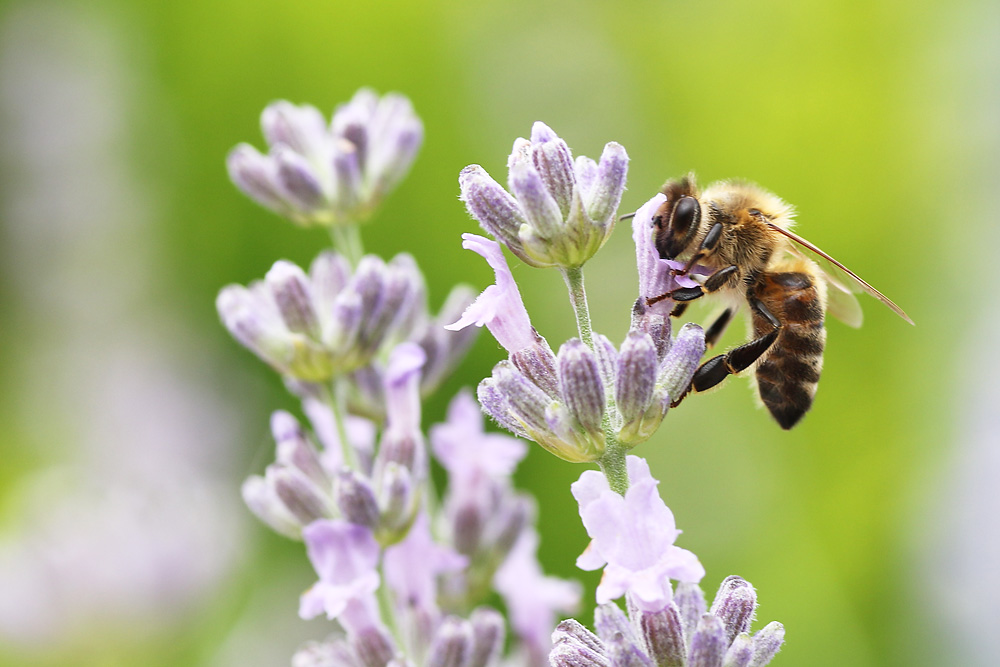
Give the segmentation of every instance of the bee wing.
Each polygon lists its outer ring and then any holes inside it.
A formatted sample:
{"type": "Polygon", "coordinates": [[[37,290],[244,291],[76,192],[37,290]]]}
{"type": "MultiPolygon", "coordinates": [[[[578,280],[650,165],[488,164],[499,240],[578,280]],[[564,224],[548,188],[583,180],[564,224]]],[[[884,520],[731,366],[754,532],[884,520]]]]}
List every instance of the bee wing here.
{"type": "Polygon", "coordinates": [[[862,291],[878,299],[895,313],[910,324],[915,324],[903,310],[887,297],[841,263],[807,240],[790,231],[777,226],[772,223],[768,223],[771,228],[790,239],[797,245],[796,249],[805,248],[823,260],[821,268],[827,281],[835,288],[830,291],[830,303],[828,307],[835,316],[852,326],[860,326],[861,319],[860,308],[850,292],[862,291]],[[846,316],[842,319],[835,309],[842,309],[846,316]],[[854,301],[853,307],[849,301],[854,301]],[[844,296],[850,297],[844,300],[844,296]]]}

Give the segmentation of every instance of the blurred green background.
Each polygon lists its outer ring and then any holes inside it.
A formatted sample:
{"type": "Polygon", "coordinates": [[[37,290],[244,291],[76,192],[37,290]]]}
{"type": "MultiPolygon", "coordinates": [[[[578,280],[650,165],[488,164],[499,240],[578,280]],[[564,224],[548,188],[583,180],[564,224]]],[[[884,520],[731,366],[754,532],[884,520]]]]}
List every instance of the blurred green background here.
{"type": "MultiPolygon", "coordinates": [[[[735,176],[757,181],[797,206],[800,232],[865,276],[909,312],[916,328],[865,298],[866,325],[858,332],[831,321],[823,379],[814,409],[795,431],[784,433],[755,404],[746,379],[687,400],[637,453],[648,458],[684,534],[678,543],[700,555],[710,591],[728,574],[741,574],[759,589],[759,624],[782,620],[788,640],[775,665],[995,665],[1000,654],[1000,528],[996,361],[996,224],[991,215],[1000,169],[1000,6],[987,0],[839,2],[469,2],[55,1],[0,3],[0,116],[3,231],[0,336],[0,665],[283,665],[299,642],[326,634],[325,622],[297,620],[297,596],[314,578],[300,546],[272,535],[250,520],[238,501],[239,482],[272,460],[268,413],[296,407],[272,373],[230,339],[218,322],[213,297],[224,284],[260,278],[278,257],[306,264],[327,242],[323,232],[302,232],[248,201],[227,180],[223,157],[240,140],[260,145],[259,111],[274,98],[314,104],[328,113],[362,85],[408,94],[426,126],[425,144],[411,173],[364,232],[366,249],[384,256],[409,251],[426,271],[434,307],[457,281],[483,288],[493,279],[484,262],[460,247],[460,233],[477,229],[457,200],[459,169],[476,162],[502,180],[511,143],[543,119],[579,154],[597,157],[606,141],[622,142],[632,157],[623,213],[645,203],[665,179],[694,169],[703,182],[735,176]]],[[[597,575],[574,570],[574,559],[587,543],[568,486],[583,470],[533,449],[517,475],[519,484],[539,495],[542,560],[548,572],[585,581],[590,600],[597,575]]],[[[620,342],[637,289],[629,228],[622,226],[586,270],[596,329],[620,342]]],[[[521,265],[513,268],[536,326],[555,347],[576,332],[560,276],[521,265]]],[[[477,383],[502,355],[494,340],[483,334],[466,363],[426,407],[425,425],[440,420],[454,391],[477,383]]],[[[737,344],[744,332],[734,325],[722,344],[737,344]]]]}

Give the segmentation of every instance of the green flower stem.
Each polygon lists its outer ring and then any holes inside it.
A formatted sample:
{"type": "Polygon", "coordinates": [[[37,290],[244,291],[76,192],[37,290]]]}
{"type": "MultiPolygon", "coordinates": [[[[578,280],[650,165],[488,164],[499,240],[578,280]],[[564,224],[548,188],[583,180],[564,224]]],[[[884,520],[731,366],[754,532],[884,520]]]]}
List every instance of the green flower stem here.
{"type": "Polygon", "coordinates": [[[396,618],[396,611],[393,604],[392,595],[390,588],[387,583],[384,571],[384,559],[379,563],[378,570],[381,583],[377,591],[377,598],[381,618],[385,623],[397,646],[405,646],[396,618]]]}
{"type": "Polygon", "coordinates": [[[355,224],[333,224],[329,227],[332,242],[335,249],[346,257],[352,266],[357,266],[364,252],[359,226],[355,224]]]}
{"type": "Polygon", "coordinates": [[[606,446],[604,455],[598,462],[599,467],[607,479],[611,489],[617,493],[624,496],[629,486],[626,462],[626,455],[627,449],[621,444],[610,430],[606,430],[606,446]]]}
{"type": "Polygon", "coordinates": [[[569,291],[570,300],[575,312],[580,339],[590,348],[594,349],[591,320],[585,290],[582,266],[574,268],[562,268],[561,270],[569,291]]]}
{"type": "Polygon", "coordinates": [[[344,464],[354,471],[360,470],[360,464],[356,452],[350,442],[346,427],[346,411],[344,407],[343,393],[339,382],[334,380],[332,388],[324,388],[324,399],[331,410],[341,448],[344,464]]]}

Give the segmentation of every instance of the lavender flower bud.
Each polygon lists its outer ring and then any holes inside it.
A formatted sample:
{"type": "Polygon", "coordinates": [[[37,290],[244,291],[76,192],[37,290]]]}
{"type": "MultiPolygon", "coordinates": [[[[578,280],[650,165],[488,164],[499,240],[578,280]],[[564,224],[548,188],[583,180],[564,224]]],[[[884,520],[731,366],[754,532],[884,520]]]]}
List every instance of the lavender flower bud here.
{"type": "Polygon", "coordinates": [[[674,597],[674,602],[677,606],[682,620],[684,633],[689,645],[698,623],[703,615],[707,612],[707,607],[702,590],[696,583],[684,582],[679,582],[674,597]]]}
{"type": "Polygon", "coordinates": [[[336,491],[336,503],[343,517],[349,522],[366,526],[374,530],[378,526],[379,518],[379,507],[374,491],[367,479],[356,472],[345,468],[338,473],[336,491]]]}
{"type": "Polygon", "coordinates": [[[724,659],[723,667],[748,667],[754,655],[754,648],[752,639],[745,633],[738,634],[729,648],[724,659]]]}
{"type": "Polygon", "coordinates": [[[726,632],[726,644],[730,644],[738,634],[748,632],[751,625],[756,607],[756,594],[752,586],[746,581],[740,577],[732,575],[723,580],[709,613],[716,616],[723,622],[726,632]]]}
{"type": "Polygon", "coordinates": [[[241,494],[244,501],[253,514],[279,534],[295,539],[301,539],[302,524],[298,520],[287,508],[277,495],[273,486],[260,476],[252,476],[243,482],[241,489],[241,494]]]}
{"type": "Polygon", "coordinates": [[[600,167],[582,160],[574,164],[568,145],[545,125],[537,121],[532,129],[531,140],[518,139],[508,160],[510,189],[516,197],[511,196],[477,165],[468,166],[460,176],[461,195],[470,212],[486,230],[508,246],[514,254],[532,266],[556,266],[574,268],[582,265],[602,246],[613,228],[627,170],[627,154],[618,144],[607,144],[600,167]]]}
{"type": "Polygon", "coordinates": [[[608,667],[610,663],[605,656],[605,647],[600,639],[574,619],[567,619],[558,624],[552,635],[553,648],[549,656],[550,664],[556,667],[608,667]]]}
{"type": "Polygon", "coordinates": [[[477,219],[485,231],[506,245],[518,257],[532,266],[547,266],[537,262],[525,253],[518,236],[521,225],[526,224],[525,215],[515,199],[501,186],[479,165],[470,165],[462,170],[459,177],[461,200],[465,202],[468,212],[477,219]]]}
{"type": "Polygon", "coordinates": [[[621,350],[615,393],[617,407],[625,423],[626,429],[639,419],[647,409],[652,399],[658,366],[656,351],[652,338],[648,334],[632,331],[627,336],[621,350]]]}
{"type": "Polygon", "coordinates": [[[482,511],[478,505],[470,503],[457,508],[453,513],[452,522],[452,535],[456,551],[464,555],[473,555],[479,548],[481,543],[485,520],[482,511]]]}
{"type": "Polygon", "coordinates": [[[242,144],[232,151],[228,160],[230,175],[236,185],[255,200],[304,226],[358,223],[367,219],[381,200],[402,178],[408,170],[422,141],[423,129],[408,100],[400,95],[388,94],[380,100],[371,90],[360,90],[351,102],[338,108],[329,129],[318,110],[309,106],[297,106],[281,100],[268,106],[262,114],[261,123],[264,136],[270,147],[270,155],[264,156],[242,144]]]}
{"type": "Polygon", "coordinates": [[[613,667],[657,667],[647,654],[637,645],[621,634],[617,634],[605,641],[606,652],[613,667]]]}
{"type": "Polygon", "coordinates": [[[618,634],[632,642],[636,641],[635,634],[626,614],[614,603],[599,604],[595,610],[595,619],[594,626],[598,636],[605,645],[618,634]]]}
{"type": "Polygon", "coordinates": [[[332,518],[334,514],[330,501],[314,483],[300,471],[294,468],[276,465],[267,467],[265,478],[273,487],[277,496],[289,511],[303,526],[321,518],[332,518]]]}
{"type": "Polygon", "coordinates": [[[304,271],[293,263],[285,261],[277,261],[266,274],[265,281],[271,290],[277,307],[288,330],[294,333],[304,334],[314,338],[319,338],[319,325],[314,307],[309,280],[304,271]]]}
{"type": "Polygon", "coordinates": [[[557,361],[555,355],[543,337],[537,335],[537,343],[511,353],[510,358],[511,363],[533,383],[554,399],[559,399],[559,381],[557,373],[557,361]]]}
{"type": "Polygon", "coordinates": [[[278,184],[277,165],[269,158],[263,155],[255,148],[242,142],[230,152],[227,158],[227,166],[230,178],[237,187],[257,203],[283,216],[289,216],[291,211],[282,194],[278,184]]]}
{"type": "Polygon", "coordinates": [[[310,106],[297,106],[285,101],[278,101],[266,107],[261,116],[261,129],[266,141],[270,145],[283,144],[299,154],[310,155],[318,150],[326,131],[324,118],[318,110],[310,106]]]}
{"type": "Polygon", "coordinates": [[[751,667],[763,667],[768,664],[771,660],[779,651],[784,641],[784,628],[782,624],[776,621],[770,623],[755,634],[753,638],[754,648],[753,658],[750,664],[751,667]]]}
{"type": "Polygon", "coordinates": [[[662,362],[663,359],[672,346],[670,316],[651,311],[645,306],[644,298],[640,297],[636,302],[633,309],[631,329],[650,335],[656,347],[658,360],[662,362]]]}
{"type": "Polygon", "coordinates": [[[541,177],[548,191],[557,203],[563,217],[568,216],[572,201],[575,178],[573,158],[570,150],[565,141],[561,139],[547,126],[542,123],[535,123],[532,129],[531,141],[527,145],[537,147],[531,154],[533,165],[541,177]]]}
{"type": "Polygon", "coordinates": [[[605,335],[595,333],[593,337],[594,349],[605,390],[610,395],[614,394],[619,365],[619,352],[605,335]]]}
{"type": "Polygon", "coordinates": [[[633,621],[638,627],[642,635],[649,653],[659,667],[683,667],[686,661],[687,649],[680,613],[675,602],[671,602],[658,612],[647,612],[636,608],[630,611],[633,621]]]}
{"type": "Polygon", "coordinates": [[[720,619],[710,614],[706,614],[700,620],[692,639],[689,658],[689,667],[721,667],[724,656],[728,646],[725,634],[725,629],[720,619]]]}
{"type": "Polygon", "coordinates": [[[427,659],[425,663],[426,667],[463,667],[471,654],[473,641],[473,631],[470,623],[456,617],[447,617],[439,628],[431,645],[427,659]]]}
{"type": "Polygon", "coordinates": [[[306,437],[305,433],[295,418],[285,411],[277,411],[272,414],[271,421],[271,428],[273,436],[277,444],[277,451],[276,462],[285,466],[294,467],[300,471],[310,480],[321,488],[329,483],[329,478],[320,461],[318,453],[306,437]]]}
{"type": "Polygon", "coordinates": [[[361,667],[357,657],[346,643],[342,641],[333,641],[331,642],[308,642],[294,654],[291,663],[293,667],[361,667]]]}
{"type": "Polygon", "coordinates": [[[475,340],[478,333],[478,327],[468,327],[455,331],[445,330],[445,325],[456,321],[475,299],[475,294],[469,286],[459,285],[452,289],[437,316],[425,325],[423,333],[415,339],[424,350],[427,358],[421,379],[421,396],[427,396],[435,391],[466,354],[475,340]]]}
{"type": "Polygon", "coordinates": [[[277,145],[274,150],[272,156],[277,166],[277,182],[285,199],[297,212],[297,216],[312,217],[325,208],[327,204],[326,197],[316,172],[305,157],[282,145],[277,145]]]}
{"type": "Polygon", "coordinates": [[[485,607],[481,607],[474,610],[470,617],[470,622],[472,626],[473,644],[469,659],[465,667],[488,667],[493,664],[500,653],[504,644],[505,625],[503,616],[495,610],[485,607]]]}
{"type": "Polygon", "coordinates": [[[510,167],[509,184],[528,222],[542,238],[551,239],[559,233],[563,224],[563,214],[557,201],[547,189],[539,173],[529,161],[515,161],[510,167]]]}
{"type": "Polygon", "coordinates": [[[517,542],[525,528],[534,520],[535,510],[533,499],[529,496],[512,496],[504,505],[498,515],[496,523],[496,532],[490,535],[494,553],[500,561],[508,554],[517,542]]]}
{"type": "Polygon", "coordinates": [[[403,537],[394,533],[408,527],[416,512],[416,495],[412,475],[406,467],[394,462],[389,462],[377,473],[377,497],[381,515],[381,525],[395,538],[403,537]]]}
{"type": "Polygon", "coordinates": [[[686,391],[705,351],[704,331],[697,325],[689,323],[682,327],[674,344],[666,355],[660,366],[658,384],[662,386],[673,400],[681,398],[686,391]]]}
{"type": "Polygon", "coordinates": [[[501,361],[494,367],[493,378],[497,387],[503,394],[509,407],[509,413],[522,427],[522,431],[543,433],[549,430],[544,411],[551,401],[545,393],[518,371],[508,362],[501,361]]]}
{"type": "Polygon", "coordinates": [[[394,657],[396,650],[391,637],[381,628],[373,625],[362,629],[349,635],[349,642],[363,667],[384,667],[394,657]]]}
{"type": "Polygon", "coordinates": [[[613,226],[613,218],[617,211],[625,186],[628,164],[628,157],[624,148],[616,142],[611,142],[606,145],[602,154],[596,175],[590,187],[582,192],[583,202],[589,217],[597,223],[613,226]]]}
{"type": "Polygon", "coordinates": [[[558,367],[561,391],[565,404],[570,412],[594,443],[595,448],[603,450],[604,437],[602,424],[605,408],[605,397],[603,384],[595,355],[583,342],[577,339],[572,339],[561,346],[558,355],[558,367]]]}
{"type": "Polygon", "coordinates": [[[499,387],[495,377],[489,377],[481,381],[477,388],[477,397],[484,411],[501,426],[520,437],[529,437],[521,423],[513,418],[510,404],[505,394],[499,387]]]}

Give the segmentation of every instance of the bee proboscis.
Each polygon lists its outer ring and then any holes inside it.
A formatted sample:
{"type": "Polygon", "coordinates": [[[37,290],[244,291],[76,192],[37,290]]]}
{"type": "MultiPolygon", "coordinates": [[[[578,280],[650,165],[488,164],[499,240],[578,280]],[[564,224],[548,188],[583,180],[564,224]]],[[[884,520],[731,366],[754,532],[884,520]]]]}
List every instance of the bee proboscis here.
{"type": "Polygon", "coordinates": [[[677,273],[695,277],[694,268],[708,272],[695,287],[682,287],[647,300],[650,304],[668,298],[677,303],[672,315],[681,315],[689,302],[706,295],[719,296],[728,306],[706,332],[706,343],[713,346],[738,309],[746,304],[750,313],[753,339],[703,363],[695,373],[689,390],[704,391],[722,382],[726,377],[750,369],[756,378],[760,399],[783,429],[792,428],[811,407],[821,372],[826,338],[824,323],[826,311],[853,327],[861,326],[862,312],[852,292],[862,291],[874,296],[908,322],[914,322],[888,298],[820,248],[792,232],[793,209],[780,198],[749,182],[721,180],[699,191],[692,174],[683,178],[666,182],[661,192],[667,197],[654,214],[655,245],[662,258],[686,263],[677,273]]]}

